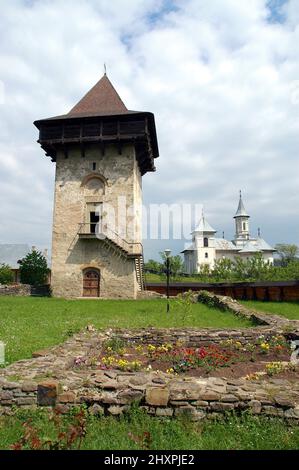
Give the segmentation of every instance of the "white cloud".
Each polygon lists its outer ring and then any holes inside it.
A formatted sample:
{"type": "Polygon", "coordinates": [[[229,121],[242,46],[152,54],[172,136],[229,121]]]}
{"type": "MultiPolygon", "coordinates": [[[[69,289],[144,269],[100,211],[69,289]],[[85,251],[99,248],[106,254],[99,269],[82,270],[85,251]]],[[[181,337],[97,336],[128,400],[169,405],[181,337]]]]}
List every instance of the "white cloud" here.
{"type": "Polygon", "coordinates": [[[233,236],[233,215],[237,201],[237,191],[243,187],[246,206],[251,211],[253,227],[262,224],[264,237],[273,243],[281,240],[299,243],[298,190],[299,106],[292,98],[295,83],[299,80],[299,0],[290,0],[284,5],[285,23],[270,22],[266,0],[243,2],[236,0],[187,0],[183,1],[149,0],[45,0],[30,1],[12,0],[1,5],[0,32],[0,77],[4,91],[4,103],[0,104],[1,220],[7,220],[0,228],[1,242],[20,241],[37,244],[50,244],[53,179],[54,167],[35,143],[37,132],[31,122],[36,119],[67,112],[100,77],[105,61],[111,79],[129,108],[154,111],[156,118],[161,157],[157,161],[157,172],[144,177],[144,202],[181,202],[204,203],[212,224],[229,236],[233,236]]]}

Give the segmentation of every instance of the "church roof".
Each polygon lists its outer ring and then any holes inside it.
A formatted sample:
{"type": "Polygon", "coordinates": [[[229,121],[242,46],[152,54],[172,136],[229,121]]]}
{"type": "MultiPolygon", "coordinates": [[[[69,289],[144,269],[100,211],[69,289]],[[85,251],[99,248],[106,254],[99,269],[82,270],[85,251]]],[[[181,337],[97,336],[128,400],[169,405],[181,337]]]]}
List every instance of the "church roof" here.
{"type": "Polygon", "coordinates": [[[199,222],[195,229],[194,229],[193,233],[196,232],[212,233],[216,233],[217,231],[211,227],[211,226],[205,218],[203,214],[202,217],[199,222]]]}
{"type": "Polygon", "coordinates": [[[255,240],[250,240],[246,242],[241,250],[239,250],[239,253],[257,253],[261,251],[257,245],[255,240]]]}
{"type": "Polygon", "coordinates": [[[192,243],[184,249],[181,253],[183,253],[189,251],[196,251],[196,247],[195,243],[192,243]]]}
{"type": "Polygon", "coordinates": [[[240,195],[239,202],[236,214],[235,214],[234,218],[242,216],[249,217],[249,216],[246,211],[243,203],[241,191],[240,190],[240,195]]]}
{"type": "Polygon", "coordinates": [[[232,242],[222,238],[215,238],[215,246],[216,250],[226,250],[230,251],[230,250],[234,251],[238,251],[238,249],[232,242]]]}
{"type": "Polygon", "coordinates": [[[267,242],[260,237],[256,238],[258,239],[252,239],[247,241],[239,252],[242,253],[251,253],[265,251],[269,251],[273,252],[276,250],[270,246],[267,242]]]}
{"type": "Polygon", "coordinates": [[[260,250],[265,251],[275,251],[275,249],[268,244],[265,240],[260,237],[258,237],[257,240],[257,246],[258,246],[260,250]]]}

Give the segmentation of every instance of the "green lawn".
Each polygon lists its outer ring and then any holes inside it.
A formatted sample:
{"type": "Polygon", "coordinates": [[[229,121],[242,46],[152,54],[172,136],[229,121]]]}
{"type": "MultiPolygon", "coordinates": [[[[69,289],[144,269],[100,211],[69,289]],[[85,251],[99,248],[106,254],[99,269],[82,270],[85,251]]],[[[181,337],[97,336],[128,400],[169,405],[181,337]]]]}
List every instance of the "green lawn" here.
{"type": "MultiPolygon", "coordinates": [[[[148,416],[139,411],[134,411],[119,419],[113,417],[89,418],[86,437],[83,441],[82,449],[99,450],[127,450],[143,448],[129,437],[129,432],[138,437],[149,431],[151,441],[150,450],[183,450],[187,449],[212,450],[235,450],[298,449],[299,445],[299,426],[293,425],[288,426],[280,419],[259,418],[244,414],[240,417],[232,415],[217,421],[208,421],[193,423],[188,419],[159,419],[148,416]]],[[[46,436],[53,438],[55,434],[53,424],[49,421],[47,412],[41,409],[35,412],[23,411],[19,410],[13,417],[0,417],[0,449],[9,449],[12,444],[19,440],[22,435],[22,423],[30,418],[34,427],[38,430],[40,439],[46,436]]],[[[65,420],[66,425],[69,421],[69,416],[65,420]]]]}
{"type": "Polygon", "coordinates": [[[0,339],[6,343],[6,359],[8,363],[21,359],[30,357],[33,351],[57,344],[67,339],[67,337],[78,331],[87,325],[92,324],[98,328],[117,327],[139,328],[152,326],[157,327],[184,327],[182,326],[227,328],[236,327],[247,327],[252,326],[250,322],[239,318],[228,312],[222,312],[200,304],[192,304],[191,315],[184,318],[184,312],[176,305],[175,301],[171,301],[171,310],[169,314],[166,313],[166,299],[140,300],[70,300],[50,298],[12,297],[0,297],[0,339]]]}
{"type": "Polygon", "coordinates": [[[241,303],[246,306],[246,307],[265,312],[266,313],[280,315],[287,318],[291,320],[299,320],[299,302],[271,302],[249,301],[242,301],[241,303]]]}

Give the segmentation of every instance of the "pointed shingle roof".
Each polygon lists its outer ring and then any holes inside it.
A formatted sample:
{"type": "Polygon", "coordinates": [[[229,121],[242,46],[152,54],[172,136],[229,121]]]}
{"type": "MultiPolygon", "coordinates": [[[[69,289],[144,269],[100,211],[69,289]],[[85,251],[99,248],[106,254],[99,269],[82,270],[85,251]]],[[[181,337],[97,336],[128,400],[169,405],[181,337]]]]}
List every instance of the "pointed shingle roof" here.
{"type": "Polygon", "coordinates": [[[106,74],[84,95],[84,96],[70,111],[67,116],[74,117],[84,115],[88,116],[97,115],[109,115],[126,114],[130,112],[128,110],[115,89],[106,74]]]}
{"type": "Polygon", "coordinates": [[[240,190],[240,195],[239,202],[236,214],[235,214],[234,218],[243,216],[246,217],[250,217],[247,213],[244,206],[242,198],[242,194],[240,190]]]}
{"type": "Polygon", "coordinates": [[[205,218],[203,214],[202,217],[199,222],[199,223],[194,230],[194,232],[215,233],[218,232],[211,227],[211,226],[205,218]]]}

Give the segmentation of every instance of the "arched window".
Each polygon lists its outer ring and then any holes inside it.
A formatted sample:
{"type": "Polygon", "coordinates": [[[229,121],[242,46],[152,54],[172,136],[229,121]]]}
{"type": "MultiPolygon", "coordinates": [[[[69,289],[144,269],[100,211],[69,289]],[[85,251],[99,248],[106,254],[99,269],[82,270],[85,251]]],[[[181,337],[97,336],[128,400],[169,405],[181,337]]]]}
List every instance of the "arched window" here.
{"type": "Polygon", "coordinates": [[[246,229],[246,224],[247,223],[243,222],[243,231],[247,230],[246,229]]]}
{"type": "Polygon", "coordinates": [[[207,237],[205,237],[204,240],[204,247],[208,247],[209,245],[209,241],[207,237]]]}
{"type": "Polygon", "coordinates": [[[104,195],[105,193],[106,179],[101,175],[97,173],[94,173],[87,175],[83,180],[81,184],[84,190],[84,195],[87,196],[95,196],[95,197],[104,195]]]}

